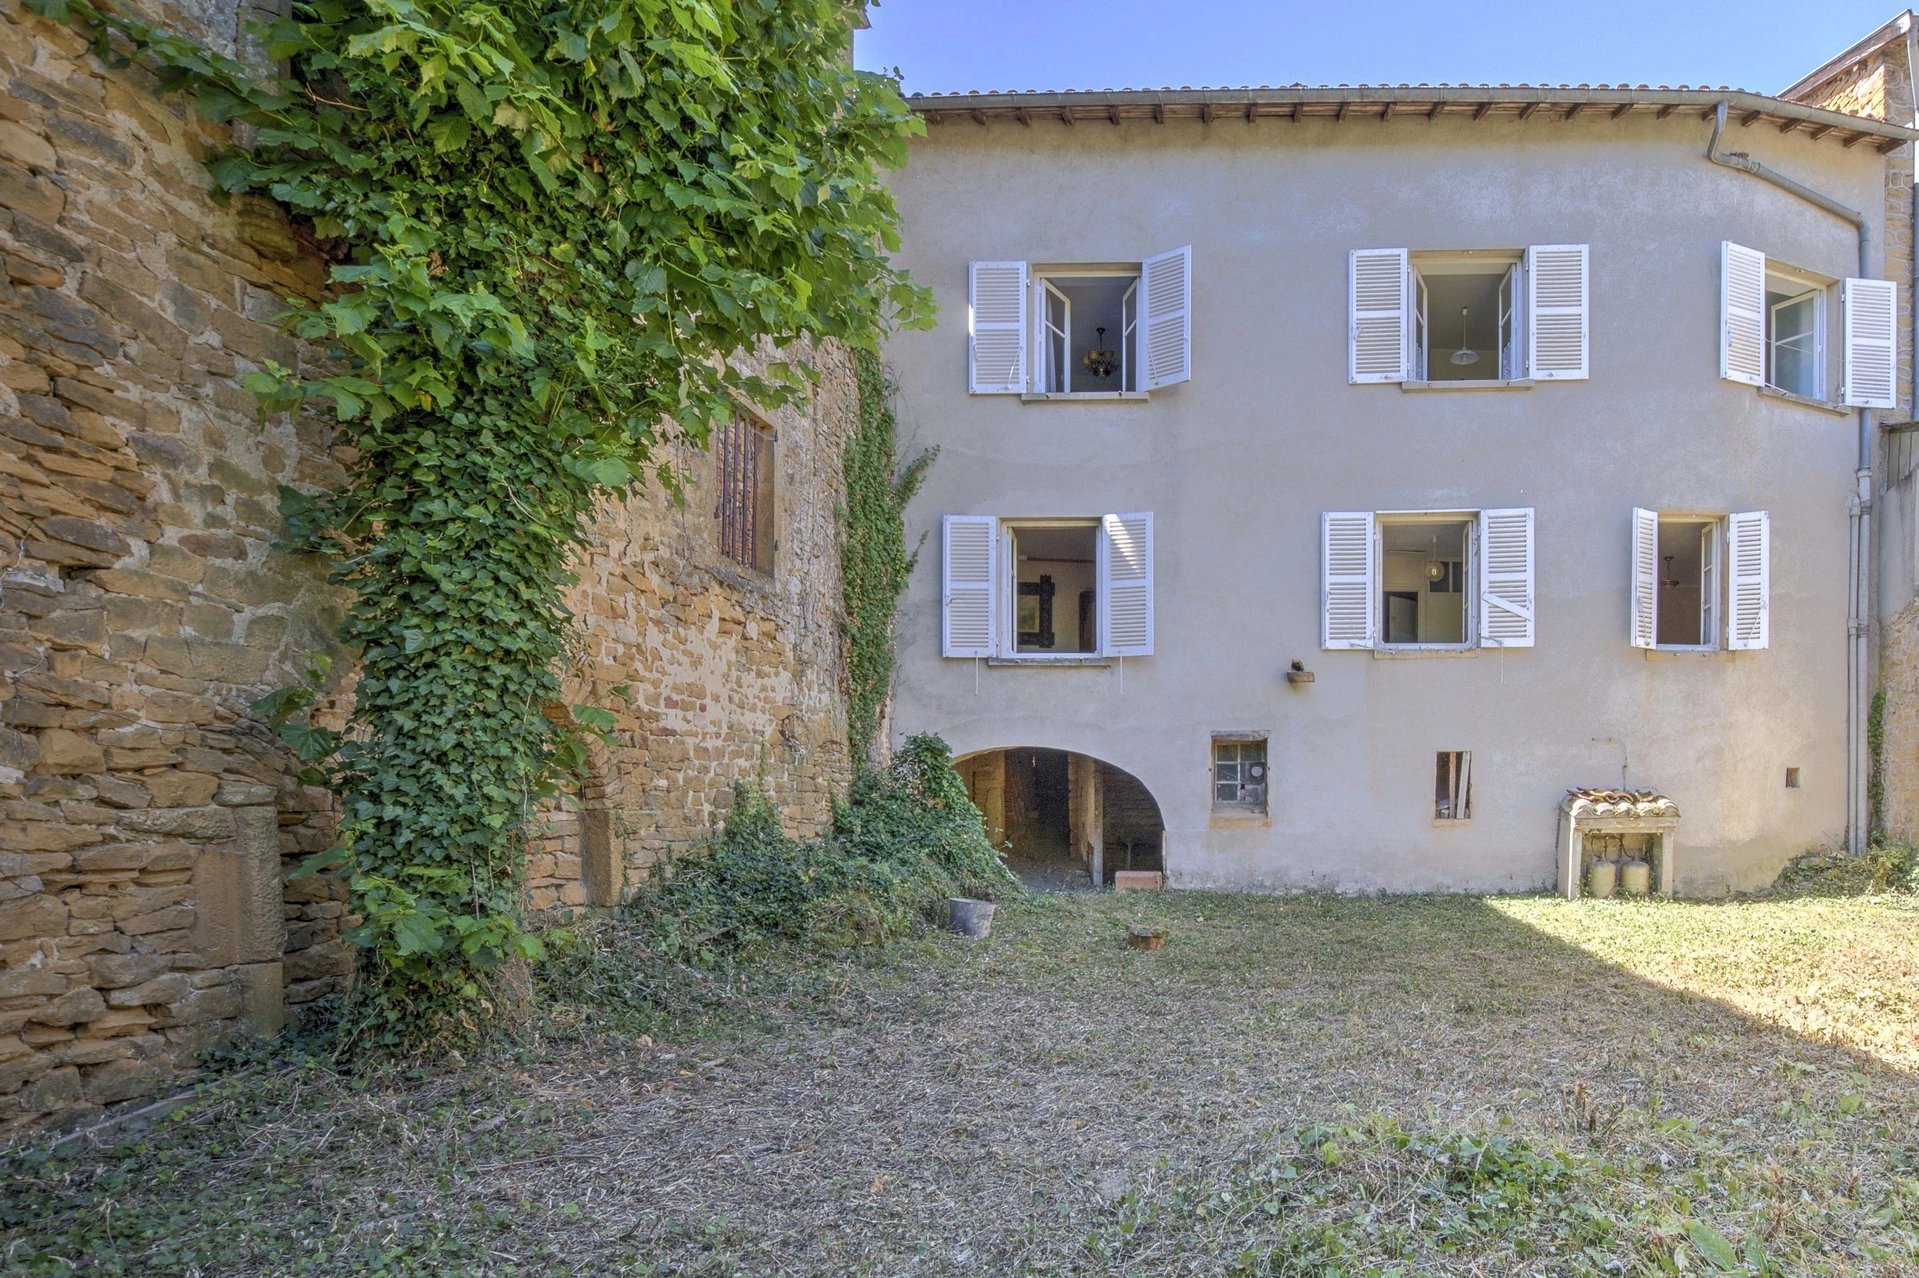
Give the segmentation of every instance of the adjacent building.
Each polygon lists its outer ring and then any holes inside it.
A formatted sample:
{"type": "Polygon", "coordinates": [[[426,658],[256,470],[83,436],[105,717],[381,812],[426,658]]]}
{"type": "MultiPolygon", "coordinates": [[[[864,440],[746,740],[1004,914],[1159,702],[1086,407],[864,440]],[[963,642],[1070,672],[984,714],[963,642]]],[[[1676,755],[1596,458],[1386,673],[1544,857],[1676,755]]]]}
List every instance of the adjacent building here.
{"type": "Polygon", "coordinates": [[[981,807],[1021,860],[1065,859],[1100,874],[1161,867],[1174,885],[1293,890],[1533,889],[1553,882],[1559,802],[1570,788],[1657,789],[1679,808],[1673,881],[1689,895],[1760,886],[1797,852],[1861,837],[1866,793],[1868,476],[1879,420],[1906,416],[1906,261],[1888,262],[1887,173],[1914,134],[1905,124],[1731,90],[1478,87],[976,93],[914,99],[928,126],[893,185],[904,216],[902,263],[939,297],[939,326],[891,341],[904,434],[941,451],[908,520],[927,546],[903,607],[895,732],[938,730],[954,745],[981,807]]]}

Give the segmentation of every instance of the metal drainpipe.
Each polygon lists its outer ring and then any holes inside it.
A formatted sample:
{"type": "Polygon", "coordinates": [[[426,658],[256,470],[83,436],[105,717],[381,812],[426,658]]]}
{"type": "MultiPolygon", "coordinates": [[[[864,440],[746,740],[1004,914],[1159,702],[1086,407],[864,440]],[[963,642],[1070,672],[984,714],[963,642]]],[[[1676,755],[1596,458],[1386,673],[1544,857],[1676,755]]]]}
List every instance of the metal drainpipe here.
{"type": "MultiPolygon", "coordinates": [[[[1848,634],[1847,845],[1851,855],[1864,853],[1867,818],[1867,764],[1866,731],[1870,678],[1867,642],[1870,611],[1871,433],[1870,409],[1858,410],[1857,490],[1848,502],[1854,532],[1850,539],[1848,634]]],[[[1870,229],[1864,215],[1808,186],[1771,169],[1742,152],[1725,153],[1720,150],[1729,104],[1721,99],[1716,108],[1707,157],[1710,162],[1757,177],[1852,225],[1858,236],[1859,277],[1872,278],[1870,229]]]]}

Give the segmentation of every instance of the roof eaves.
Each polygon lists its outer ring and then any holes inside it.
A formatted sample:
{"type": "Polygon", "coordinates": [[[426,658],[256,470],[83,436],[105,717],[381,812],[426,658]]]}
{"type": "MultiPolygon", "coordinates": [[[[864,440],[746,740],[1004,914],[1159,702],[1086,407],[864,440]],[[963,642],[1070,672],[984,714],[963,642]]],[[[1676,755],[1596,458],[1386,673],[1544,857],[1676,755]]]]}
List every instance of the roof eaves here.
{"type": "Polygon", "coordinates": [[[1557,118],[1573,118],[1588,110],[1610,107],[1615,118],[1640,108],[1656,108],[1659,119],[1690,107],[1706,118],[1721,101],[1740,113],[1737,120],[1746,127],[1766,118],[1783,133],[1806,127],[1818,138],[1837,133],[1846,146],[1875,137],[1882,152],[1919,138],[1919,130],[1730,88],[1566,85],[1560,86],[1495,85],[1297,86],[1282,87],[1126,89],[942,93],[911,95],[908,106],[935,123],[949,117],[967,117],[982,125],[997,119],[1029,124],[1036,115],[1054,114],[1061,122],[1151,120],[1160,124],[1171,118],[1303,119],[1315,116],[1379,120],[1421,113],[1397,108],[1424,106],[1427,119],[1449,110],[1471,110],[1476,121],[1499,109],[1526,120],[1543,108],[1559,107],[1557,118]]]}
{"type": "Polygon", "coordinates": [[[1912,27],[1915,15],[1908,8],[1868,35],[1777,94],[1780,99],[1795,100],[1896,39],[1903,38],[1912,27]]]}

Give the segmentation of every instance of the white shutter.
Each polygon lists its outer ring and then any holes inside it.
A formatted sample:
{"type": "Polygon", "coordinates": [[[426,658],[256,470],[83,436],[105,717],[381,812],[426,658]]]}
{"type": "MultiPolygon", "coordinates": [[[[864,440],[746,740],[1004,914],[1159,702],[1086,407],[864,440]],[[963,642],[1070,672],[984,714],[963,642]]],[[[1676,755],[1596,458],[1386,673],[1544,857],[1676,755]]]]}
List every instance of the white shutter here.
{"type": "Polygon", "coordinates": [[[1322,647],[1328,649],[1360,649],[1374,646],[1376,594],[1374,586],[1374,558],[1375,518],[1372,512],[1327,512],[1322,515],[1322,647]]]}
{"type": "Polygon", "coordinates": [[[1635,507],[1632,518],[1630,642],[1635,648],[1652,649],[1657,642],[1658,522],[1657,512],[1635,507]]]}
{"type": "Polygon", "coordinates": [[[1407,381],[1409,365],[1409,260],[1406,248],[1354,250],[1349,257],[1349,381],[1355,383],[1407,381]]]}
{"type": "Polygon", "coordinates": [[[1107,514],[1102,520],[1098,560],[1098,593],[1102,655],[1141,656],[1153,653],[1154,608],[1153,603],[1153,517],[1151,513],[1107,514]]]}
{"type": "Polygon", "coordinates": [[[942,655],[948,657],[990,657],[995,655],[997,520],[994,516],[952,515],[943,519],[942,655]]]}
{"type": "Polygon", "coordinates": [[[1722,242],[1721,281],[1721,378],[1760,387],[1765,381],[1766,257],[1762,252],[1731,242],[1722,242]]]}
{"type": "Polygon", "coordinates": [[[1727,521],[1729,616],[1727,646],[1734,650],[1765,649],[1769,642],[1769,519],[1766,511],[1730,514],[1727,521]]]}
{"type": "Polygon", "coordinates": [[[1028,389],[1026,368],[1028,300],[1027,263],[1020,261],[976,261],[969,264],[969,390],[974,393],[1021,393],[1028,389]]]}
{"type": "Polygon", "coordinates": [[[1534,597],[1534,510],[1526,508],[1483,510],[1479,517],[1481,596],[1479,643],[1487,647],[1532,647],[1535,640],[1534,597]]]}
{"type": "Polygon", "coordinates": [[[1526,258],[1529,376],[1537,380],[1567,380],[1588,378],[1589,316],[1589,248],[1583,245],[1538,245],[1527,248],[1526,258]]]}
{"type": "Polygon", "coordinates": [[[1142,264],[1140,294],[1143,301],[1142,390],[1151,390],[1191,380],[1191,246],[1187,246],[1146,259],[1142,264]]]}
{"type": "Polygon", "coordinates": [[[1898,306],[1898,287],[1895,281],[1848,279],[1841,285],[1844,320],[1844,402],[1852,407],[1897,408],[1897,374],[1896,341],[1898,306]]]}

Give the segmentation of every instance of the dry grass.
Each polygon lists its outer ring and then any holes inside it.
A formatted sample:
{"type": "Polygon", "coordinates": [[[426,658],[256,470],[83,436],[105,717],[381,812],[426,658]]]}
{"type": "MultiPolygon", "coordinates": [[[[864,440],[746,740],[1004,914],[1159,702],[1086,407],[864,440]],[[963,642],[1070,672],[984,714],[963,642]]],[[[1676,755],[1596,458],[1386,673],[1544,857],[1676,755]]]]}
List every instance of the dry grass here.
{"type": "MultiPolygon", "coordinates": [[[[852,961],[805,964],[788,955],[744,981],[633,969],[672,1015],[594,1005],[555,1011],[560,1032],[512,1058],[417,1079],[344,1080],[314,1065],[218,1090],[178,1122],[107,1158],[16,1160],[0,1260],[25,1272],[190,1273],[1480,1273],[1663,1272],[1919,1274],[1919,902],[1910,897],[1772,899],[1721,904],[1577,903],[1534,898],[1279,899],[1173,894],[1045,897],[1003,905],[986,944],[930,936],[852,961]],[[1123,946],[1127,923],[1165,927],[1167,948],[1147,954],[1123,946]]],[[[627,969],[613,951],[583,970],[603,988],[627,969]]]]}

